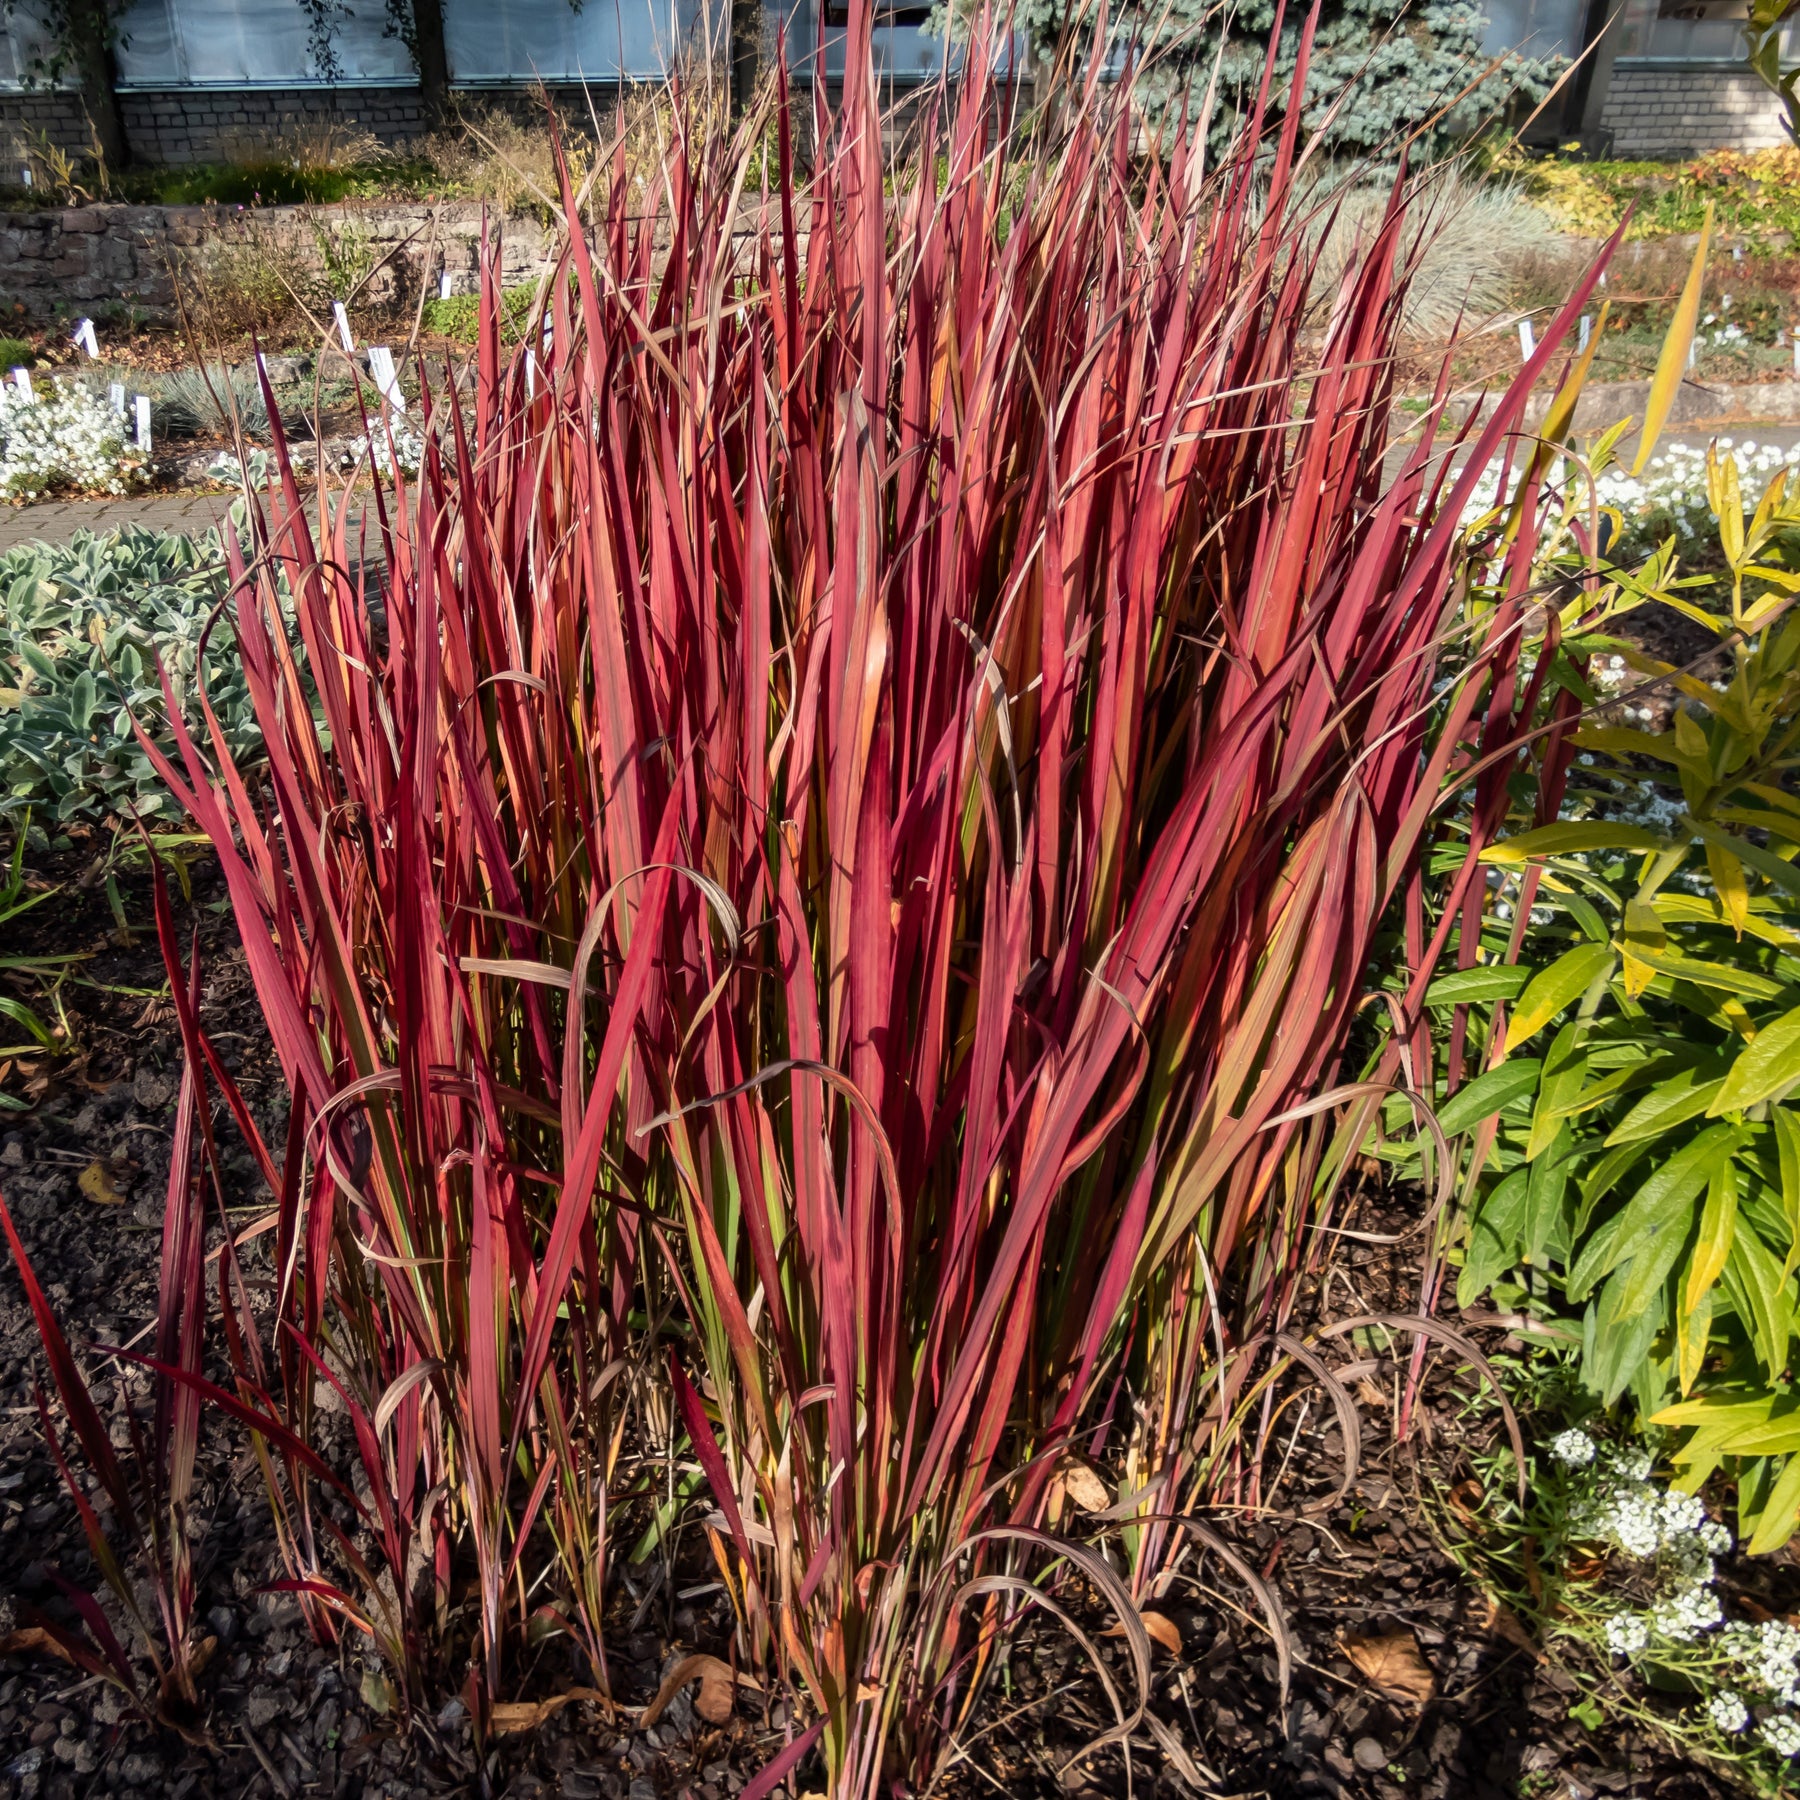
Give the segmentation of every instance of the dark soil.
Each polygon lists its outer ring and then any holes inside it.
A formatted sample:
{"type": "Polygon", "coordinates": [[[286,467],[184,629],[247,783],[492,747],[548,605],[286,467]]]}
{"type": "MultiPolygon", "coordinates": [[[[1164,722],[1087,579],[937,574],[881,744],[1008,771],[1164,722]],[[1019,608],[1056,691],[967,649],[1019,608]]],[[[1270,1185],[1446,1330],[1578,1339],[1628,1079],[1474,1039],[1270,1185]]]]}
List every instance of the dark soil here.
{"type": "MultiPolygon", "coordinates": [[[[1151,1725],[1133,1733],[1130,1778],[1118,1745],[1071,1762],[1115,1717],[1082,1651],[1052,1620],[1030,1619],[960,1739],[967,1753],[939,1790],[952,1800],[990,1794],[1058,1796],[1249,1794],[1476,1800],[1515,1795],[1653,1794],[1683,1800],[1727,1791],[1636,1736],[1591,1736],[1569,1716],[1570,1685],[1531,1648],[1510,1640],[1436,1544],[1418,1495],[1460,1479],[1499,1425],[1492,1407],[1471,1407],[1471,1374],[1446,1355],[1431,1366],[1412,1440],[1395,1443],[1396,1369],[1343,1341],[1331,1348],[1357,1398],[1365,1436],[1361,1480],[1341,1505],[1302,1518],[1308,1498],[1330,1495],[1344,1463],[1336,1423],[1316,1391],[1277,1488],[1258,1515],[1220,1511],[1214,1520],[1280,1594],[1296,1652],[1292,1692],[1282,1707],[1272,1646],[1252,1598],[1213,1558],[1189,1559],[1157,1607],[1181,1632],[1180,1658],[1158,1649],[1151,1725]],[[1343,1654],[1342,1635],[1410,1636],[1431,1675],[1432,1697],[1420,1706],[1372,1688],[1343,1654]]],[[[41,1654],[0,1657],[0,1800],[310,1795],[352,1800],[468,1793],[713,1800],[737,1793],[780,1741],[781,1714],[747,1693],[725,1730],[699,1720],[690,1689],[648,1733],[612,1725],[589,1703],[570,1704],[537,1730],[503,1739],[478,1768],[464,1711],[447,1686],[434,1711],[403,1733],[353,1641],[322,1648],[304,1630],[292,1599],[258,1591],[280,1571],[259,1477],[240,1435],[209,1427],[202,1446],[201,1610],[217,1643],[201,1682],[209,1749],[133,1720],[110,1689],[41,1654]]],[[[52,1301],[79,1343],[131,1343],[151,1319],[179,1057],[141,868],[117,876],[129,932],[121,934],[101,878],[106,837],[88,832],[68,852],[34,858],[56,896],[14,923],[7,954],[89,953],[63,988],[71,1053],[6,1063],[0,1089],[30,1110],[0,1114],[0,1186],[52,1301]],[[96,1205],[79,1181],[100,1160],[123,1204],[96,1205]]],[[[68,1617],[58,1579],[99,1586],[78,1521],[44,1443],[32,1398],[42,1358],[16,1275],[0,1274],[0,1635],[27,1606],[68,1617]]],[[[611,1677],[620,1702],[642,1705],[676,1655],[726,1649],[729,1612],[699,1561],[691,1569],[626,1571],[617,1589],[611,1677]]],[[[197,863],[181,929],[200,933],[206,1019],[266,1130],[279,1130],[284,1098],[215,871],[197,863]]],[[[1344,1241],[1315,1310],[1335,1316],[1416,1307],[1415,1245],[1344,1241]]],[[[96,1357],[96,1396],[124,1439],[124,1404],[142,1379],[96,1357]]],[[[549,1695],[585,1678],[547,1652],[520,1688],[549,1695]]],[[[266,1203],[247,1155],[238,1157],[230,1203],[250,1216],[266,1203]]],[[[1350,1223],[1376,1234],[1405,1231],[1406,1212],[1367,1205],[1350,1223]]],[[[1122,1645],[1104,1642],[1123,1692],[1131,1685],[1122,1645]]],[[[18,997],[44,1007],[34,981],[6,975],[18,997]]]]}

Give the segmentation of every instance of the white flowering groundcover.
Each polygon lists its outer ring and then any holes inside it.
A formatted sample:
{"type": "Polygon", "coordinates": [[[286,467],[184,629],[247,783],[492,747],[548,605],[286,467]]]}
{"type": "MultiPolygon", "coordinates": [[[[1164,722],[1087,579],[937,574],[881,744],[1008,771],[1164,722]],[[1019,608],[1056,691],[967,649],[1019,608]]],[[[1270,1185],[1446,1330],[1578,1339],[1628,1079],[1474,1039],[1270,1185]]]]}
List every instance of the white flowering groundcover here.
{"type": "MultiPolygon", "coordinates": [[[[1606,547],[1610,556],[1624,565],[1647,556],[1668,538],[1685,565],[1719,548],[1719,526],[1707,498],[1705,446],[1674,441],[1652,456],[1643,472],[1636,475],[1611,462],[1592,478],[1592,501],[1599,509],[1616,514],[1621,535],[1606,547]]],[[[1734,453],[1741,478],[1747,518],[1768,481],[1781,470],[1800,471],[1800,446],[1784,448],[1725,436],[1714,440],[1719,451],[1734,453]]],[[[1499,503],[1501,477],[1508,467],[1497,459],[1485,468],[1462,515],[1466,524],[1481,518],[1499,503]]],[[[1585,503],[1587,478],[1576,458],[1562,458],[1550,473],[1544,506],[1547,515],[1557,510],[1553,492],[1576,483],[1585,503]]],[[[1516,461],[1508,474],[1509,486],[1519,478],[1516,461]]]]}
{"type": "Polygon", "coordinates": [[[1695,1704],[1679,1725],[1705,1747],[1739,1761],[1747,1756],[1766,1765],[1763,1774],[1785,1781],[1785,1772],[1766,1766],[1800,1755],[1800,1629],[1779,1618],[1727,1622],[1717,1589],[1717,1559],[1733,1550],[1732,1533],[1708,1515],[1701,1498],[1663,1486],[1653,1479],[1650,1454],[1598,1442],[1582,1429],[1559,1432],[1547,1447],[1564,1474],[1562,1534],[1568,1541],[1600,1543],[1612,1553],[1608,1573],[1621,1579],[1572,1606],[1565,1590],[1565,1614],[1579,1634],[1583,1625],[1604,1653],[1640,1669],[1660,1668],[1692,1688],[1695,1704]]]}
{"type": "Polygon", "coordinates": [[[145,480],[147,457],[134,446],[127,420],[115,413],[105,400],[73,382],[39,382],[29,399],[12,383],[0,388],[0,496],[13,501],[31,501],[60,490],[122,495],[145,480]]]}

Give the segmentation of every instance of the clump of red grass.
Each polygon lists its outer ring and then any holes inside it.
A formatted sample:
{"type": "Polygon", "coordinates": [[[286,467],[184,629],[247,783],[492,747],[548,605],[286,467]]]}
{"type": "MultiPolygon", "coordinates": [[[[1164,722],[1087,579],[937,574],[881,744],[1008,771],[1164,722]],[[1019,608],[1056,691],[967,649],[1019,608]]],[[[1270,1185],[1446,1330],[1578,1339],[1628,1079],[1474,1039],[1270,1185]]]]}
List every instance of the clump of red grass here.
{"type": "MultiPolygon", "coordinates": [[[[221,1265],[233,1415],[256,1434],[294,1588],[322,1631],[351,1619],[418,1685],[438,1644],[471,1643],[478,1716],[504,1684],[521,1631],[566,1630],[605,1686],[603,1615],[627,1439],[659,1452],[678,1418],[711,1486],[713,1547],[740,1619],[738,1652],[786,1680],[807,1723],[768,1780],[817,1742],[835,1795],[873,1795],[939,1767],[1007,1621],[1061,1565],[1117,1606],[1143,1663],[1134,1597],[1103,1560],[1061,1535],[1074,1456],[1106,1471],[1140,1590],[1230,1453],[1245,1348],[1282,1329],[1332,1192],[1314,1097],[1336,1079],[1377,928],[1432,840],[1439,803],[1478,735],[1511,731],[1517,617],[1458,622],[1459,510],[1586,294],[1579,291],[1452,480],[1429,415],[1413,449],[1390,454],[1406,181],[1311,335],[1306,222],[1295,217],[1299,111],[1206,170],[1197,141],[1143,162],[1118,94],[1094,84],[1030,145],[1008,137],[979,44],[904,168],[887,168],[870,86],[853,82],[802,187],[780,96],[774,180],[746,191],[758,134],[672,142],[653,218],[626,181],[564,196],[570,230],[526,350],[503,357],[495,260],[488,258],[473,405],[433,404],[419,481],[378,480],[381,593],[322,489],[311,513],[285,456],[234,573],[232,619],[269,758],[265,787],[239,776],[222,734],[181,744],[167,781],[216,848],[293,1105],[285,1154],[267,1151],[274,1300],[255,1302],[229,1252],[221,1265]],[[317,1413],[329,1385],[353,1422],[361,1482],[318,1456],[317,1413]]],[[[248,1117],[187,1015],[190,1059],[248,1117]]],[[[167,1381],[201,1392],[194,1362],[162,1356],[167,1381]]],[[[857,10],[849,66],[867,68],[869,15],[857,10]]]]}

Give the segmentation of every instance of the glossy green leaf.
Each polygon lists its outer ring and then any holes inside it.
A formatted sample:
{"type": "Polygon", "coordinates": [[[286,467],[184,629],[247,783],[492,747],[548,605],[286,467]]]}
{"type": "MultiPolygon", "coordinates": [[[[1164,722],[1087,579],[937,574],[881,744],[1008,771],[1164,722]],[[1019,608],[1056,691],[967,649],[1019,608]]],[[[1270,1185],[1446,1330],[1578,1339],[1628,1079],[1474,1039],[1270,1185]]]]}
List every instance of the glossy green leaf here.
{"type": "Polygon", "coordinates": [[[1447,1137],[1457,1136],[1527,1095],[1536,1088],[1541,1068],[1541,1060],[1533,1058],[1511,1059],[1471,1081],[1437,1109],[1438,1122],[1447,1137]]]}
{"type": "Polygon", "coordinates": [[[1427,989],[1426,1002],[1430,1005],[1449,1005],[1514,998],[1532,977],[1532,970],[1524,964],[1499,964],[1454,971],[1436,978],[1427,989]]]}
{"type": "Polygon", "coordinates": [[[1631,1109],[1604,1141],[1608,1148],[1652,1139],[1705,1112],[1722,1084],[1724,1077],[1707,1073],[1717,1062],[1711,1059],[1707,1064],[1682,1070],[1659,1083],[1631,1109]]]}
{"type": "Polygon", "coordinates": [[[1753,1042],[1739,1054],[1709,1106],[1711,1116],[1742,1111],[1785,1091],[1800,1080],[1800,1006],[1761,1028],[1753,1042]]]}
{"type": "Polygon", "coordinates": [[[1507,1041],[1509,1048],[1525,1041],[1610,972],[1616,960],[1612,946],[1605,944],[1581,944],[1565,953],[1534,977],[1523,991],[1514,1014],[1508,1020],[1507,1041]]]}

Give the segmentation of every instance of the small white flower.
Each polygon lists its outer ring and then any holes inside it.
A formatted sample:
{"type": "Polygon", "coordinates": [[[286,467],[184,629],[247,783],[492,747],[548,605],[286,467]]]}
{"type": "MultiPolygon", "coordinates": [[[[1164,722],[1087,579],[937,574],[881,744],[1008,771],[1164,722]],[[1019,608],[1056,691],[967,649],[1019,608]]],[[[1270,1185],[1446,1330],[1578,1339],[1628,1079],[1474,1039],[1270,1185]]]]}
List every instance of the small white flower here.
{"type": "Polygon", "coordinates": [[[1760,1726],[1760,1734],[1764,1740],[1779,1756],[1792,1757],[1800,1753],[1800,1720],[1789,1714],[1774,1714],[1760,1726]]]}
{"type": "Polygon", "coordinates": [[[1588,1434],[1577,1428],[1570,1428],[1556,1435],[1551,1441],[1549,1447],[1551,1454],[1570,1467],[1584,1467],[1593,1463],[1597,1453],[1595,1442],[1588,1434]]]}
{"type": "Polygon", "coordinates": [[[1722,1622],[1722,1612],[1717,1594],[1707,1585],[1697,1583],[1678,1592],[1654,1608],[1650,1617],[1653,1627],[1665,1637],[1678,1642],[1692,1641],[1722,1622]]]}
{"type": "Polygon", "coordinates": [[[1629,1657],[1640,1653],[1648,1648],[1651,1636],[1648,1622],[1639,1615],[1631,1613],[1619,1613],[1608,1618],[1603,1629],[1603,1636],[1609,1650],[1616,1655],[1629,1657]]]}
{"type": "Polygon", "coordinates": [[[1749,1711],[1741,1696],[1728,1690],[1722,1690],[1708,1702],[1707,1710],[1714,1724],[1723,1732],[1736,1733],[1743,1731],[1749,1723],[1749,1711]]]}
{"type": "Polygon", "coordinates": [[[1696,1533],[1706,1521],[1704,1506],[1697,1496],[1670,1489],[1662,1495],[1659,1504],[1661,1529],[1666,1537],[1684,1533],[1696,1533]]]}

